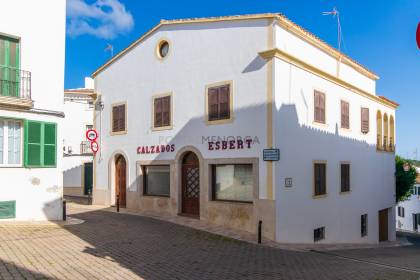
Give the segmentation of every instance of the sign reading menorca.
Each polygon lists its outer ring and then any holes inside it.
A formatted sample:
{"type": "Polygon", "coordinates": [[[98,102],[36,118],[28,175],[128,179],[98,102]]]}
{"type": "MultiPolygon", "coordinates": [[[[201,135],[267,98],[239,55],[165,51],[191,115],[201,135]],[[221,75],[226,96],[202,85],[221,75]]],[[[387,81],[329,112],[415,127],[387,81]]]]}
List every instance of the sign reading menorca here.
{"type": "Polygon", "coordinates": [[[151,154],[169,152],[174,152],[175,150],[175,144],[170,144],[172,145],[159,145],[143,146],[139,146],[137,149],[137,153],[140,154],[151,154]]]}

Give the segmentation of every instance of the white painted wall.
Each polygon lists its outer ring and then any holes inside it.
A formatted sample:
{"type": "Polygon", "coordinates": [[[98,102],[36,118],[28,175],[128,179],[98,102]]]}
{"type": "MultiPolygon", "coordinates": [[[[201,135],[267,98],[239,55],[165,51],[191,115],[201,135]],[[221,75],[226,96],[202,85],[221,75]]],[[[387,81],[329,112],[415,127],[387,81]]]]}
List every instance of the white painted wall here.
{"type": "MultiPolygon", "coordinates": [[[[35,108],[63,112],[63,106],[65,35],[65,0],[52,0],[41,3],[37,1],[14,0],[2,2],[0,12],[0,33],[8,34],[21,37],[21,69],[32,72],[32,97],[35,108]],[[48,16],[43,16],[33,11],[48,10],[48,16]]],[[[6,168],[0,167],[0,179],[2,186],[0,193],[0,201],[16,200],[16,220],[39,220],[50,219],[54,220],[61,219],[61,204],[63,179],[62,174],[62,125],[62,118],[50,115],[19,112],[7,110],[0,110],[0,117],[4,117],[56,122],[58,127],[57,144],[57,168],[37,168],[27,169],[22,167],[16,168],[6,168]]]]}
{"type": "MultiPolygon", "coordinates": [[[[407,201],[399,202],[395,208],[396,214],[396,227],[401,230],[413,232],[414,231],[413,222],[413,214],[417,214],[420,213],[420,198],[419,194],[412,194],[407,201]],[[404,217],[399,217],[398,214],[398,207],[403,207],[405,213],[404,217]]],[[[415,183],[414,188],[420,187],[420,184],[416,184],[415,183]]],[[[420,225],[418,228],[420,229],[420,225]]]]}
{"type": "MultiPolygon", "coordinates": [[[[110,164],[115,153],[123,153],[128,161],[128,179],[129,191],[137,189],[135,164],[137,160],[173,159],[176,151],[186,145],[192,145],[198,148],[205,158],[259,157],[259,198],[266,198],[266,164],[262,158],[262,150],[266,148],[267,120],[266,104],[267,98],[267,63],[258,56],[258,52],[268,49],[267,36],[267,20],[248,21],[164,26],[102,72],[95,78],[96,92],[102,96],[104,111],[96,113],[96,127],[100,132],[100,152],[96,158],[96,189],[113,191],[114,185],[109,174],[110,164]],[[226,80],[234,80],[234,122],[229,124],[206,126],[204,121],[205,107],[205,85],[226,80]],[[173,129],[159,132],[152,131],[152,95],[173,92],[173,129]],[[201,144],[202,136],[257,136],[260,142],[250,150],[208,151],[207,145],[201,144]],[[128,118],[128,131],[126,135],[110,136],[111,105],[118,102],[127,102],[128,118]],[[136,146],[167,143],[176,144],[175,153],[137,155],[136,146]],[[155,47],[161,38],[167,38],[171,43],[170,55],[164,60],[158,60],[155,55],[155,47]]],[[[389,215],[389,239],[395,239],[394,186],[394,154],[376,152],[376,109],[395,115],[394,111],[320,78],[275,59],[274,72],[275,103],[274,114],[274,142],[281,151],[281,161],[274,163],[274,181],[276,202],[277,240],[281,242],[313,243],[313,229],[319,226],[326,226],[326,242],[357,243],[375,243],[378,239],[378,211],[385,208],[391,208],[389,215]],[[312,199],[312,160],[328,160],[327,198],[312,199]],[[313,88],[324,90],[327,97],[327,126],[313,126],[313,88]],[[351,161],[351,194],[339,195],[339,161],[351,161]],[[347,132],[336,128],[340,114],[340,97],[350,102],[351,129],[347,132]],[[360,134],[360,109],[362,105],[370,108],[370,132],[366,135],[360,134]],[[360,214],[369,214],[368,237],[360,238],[360,214]],[[283,187],[285,177],[293,177],[293,186],[290,190],[283,187]]],[[[334,74],[337,65],[330,58],[313,47],[276,29],[277,47],[334,74]]],[[[348,79],[362,88],[374,92],[375,83],[353,71],[348,79]]]]}

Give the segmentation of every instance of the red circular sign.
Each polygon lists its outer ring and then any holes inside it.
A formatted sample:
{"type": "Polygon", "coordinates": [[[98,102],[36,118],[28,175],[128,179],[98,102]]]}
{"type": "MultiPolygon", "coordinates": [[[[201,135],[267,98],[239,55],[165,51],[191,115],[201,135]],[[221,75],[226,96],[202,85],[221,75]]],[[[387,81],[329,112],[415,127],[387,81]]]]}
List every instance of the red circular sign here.
{"type": "Polygon", "coordinates": [[[90,141],[94,141],[98,138],[98,134],[96,130],[92,129],[90,129],[86,131],[86,138],[90,141]]]}
{"type": "Polygon", "coordinates": [[[93,153],[94,153],[98,152],[99,148],[99,144],[97,142],[93,141],[92,141],[90,146],[93,153]]]}
{"type": "Polygon", "coordinates": [[[416,34],[416,39],[418,48],[420,49],[420,22],[417,27],[416,34]]]}

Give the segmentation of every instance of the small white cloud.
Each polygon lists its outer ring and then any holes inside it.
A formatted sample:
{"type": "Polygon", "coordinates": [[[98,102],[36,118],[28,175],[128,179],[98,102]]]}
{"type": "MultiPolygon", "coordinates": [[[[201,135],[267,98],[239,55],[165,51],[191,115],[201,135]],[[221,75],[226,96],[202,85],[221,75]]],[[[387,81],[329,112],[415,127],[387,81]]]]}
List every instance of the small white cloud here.
{"type": "Polygon", "coordinates": [[[91,4],[86,3],[85,0],[67,0],[67,15],[68,19],[67,28],[67,32],[71,37],[75,37],[86,34],[95,36],[99,38],[108,39],[112,39],[118,36],[119,34],[131,31],[134,25],[134,20],[132,15],[119,0],[97,0],[91,4]]]}

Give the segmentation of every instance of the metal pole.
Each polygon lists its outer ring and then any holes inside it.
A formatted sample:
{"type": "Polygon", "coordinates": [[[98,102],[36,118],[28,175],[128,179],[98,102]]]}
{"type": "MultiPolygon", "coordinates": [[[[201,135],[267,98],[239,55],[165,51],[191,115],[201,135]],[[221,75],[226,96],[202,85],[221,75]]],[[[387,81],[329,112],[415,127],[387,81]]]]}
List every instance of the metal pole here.
{"type": "Polygon", "coordinates": [[[63,210],[62,208],[63,214],[63,221],[66,221],[66,200],[63,200],[63,210]]]}
{"type": "Polygon", "coordinates": [[[92,203],[92,194],[90,188],[88,191],[88,205],[91,205],[92,203]]]}
{"type": "Polygon", "coordinates": [[[120,204],[119,206],[120,202],[119,200],[120,200],[119,194],[117,194],[117,199],[116,203],[117,205],[116,204],[117,208],[117,212],[119,212],[119,211],[120,206],[119,208],[120,204]]]}
{"type": "Polygon", "coordinates": [[[263,221],[259,220],[258,227],[258,244],[261,244],[261,234],[262,226],[262,222],[263,221]]]}

